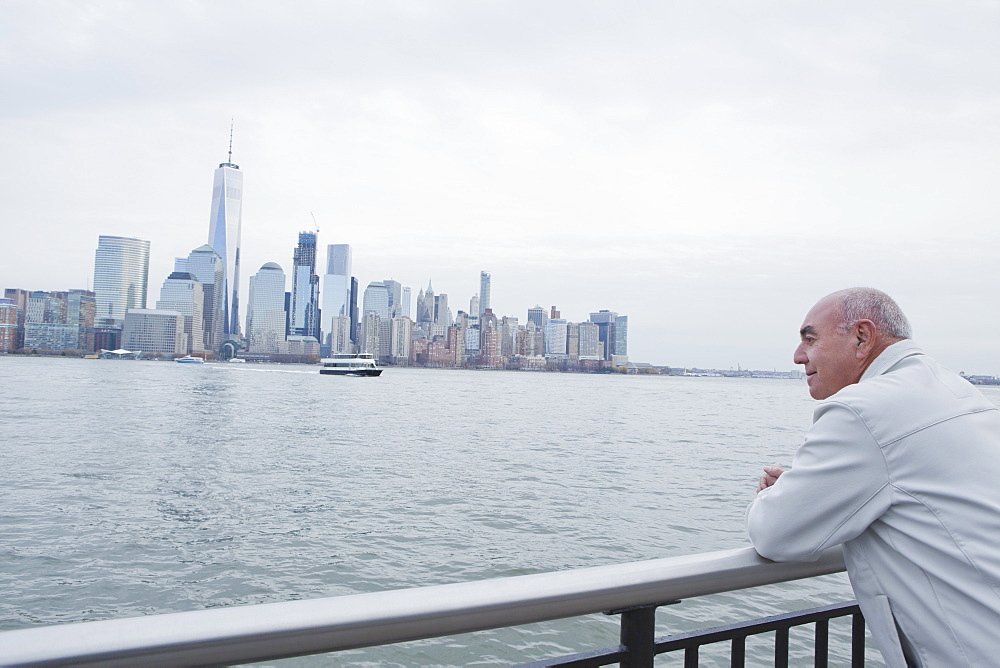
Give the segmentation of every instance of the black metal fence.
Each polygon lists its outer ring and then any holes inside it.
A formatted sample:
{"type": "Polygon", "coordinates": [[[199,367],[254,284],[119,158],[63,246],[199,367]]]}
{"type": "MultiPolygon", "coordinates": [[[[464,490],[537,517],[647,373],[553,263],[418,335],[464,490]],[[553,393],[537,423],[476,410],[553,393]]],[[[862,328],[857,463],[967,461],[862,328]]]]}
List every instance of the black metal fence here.
{"type": "Polygon", "coordinates": [[[851,616],[851,667],[858,668],[864,667],[865,643],[865,623],[856,600],[691,632],[655,638],[654,614],[659,605],[647,606],[607,612],[621,615],[621,642],[619,646],[530,663],[520,664],[518,668],[568,667],[577,668],[589,668],[617,663],[624,667],[633,668],[652,666],[654,657],[659,654],[683,651],[685,668],[699,667],[699,650],[702,646],[730,641],[730,665],[734,668],[745,666],[746,656],[746,641],[749,636],[774,633],[774,668],[787,668],[789,664],[789,640],[791,627],[814,624],[814,667],[825,668],[829,662],[829,620],[842,617],[851,616]]]}

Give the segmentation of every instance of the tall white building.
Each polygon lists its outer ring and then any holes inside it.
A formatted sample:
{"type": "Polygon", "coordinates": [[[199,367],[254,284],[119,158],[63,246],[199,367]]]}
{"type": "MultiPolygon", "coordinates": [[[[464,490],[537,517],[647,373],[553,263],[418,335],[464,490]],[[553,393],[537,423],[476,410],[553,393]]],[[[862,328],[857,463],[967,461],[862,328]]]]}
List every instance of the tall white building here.
{"type": "Polygon", "coordinates": [[[230,338],[239,337],[239,296],[241,224],[243,175],[238,166],[232,162],[232,138],[231,136],[228,162],[220,164],[215,172],[214,177],[208,244],[221,257],[223,265],[223,309],[226,314],[223,324],[223,334],[230,338]]]}
{"type": "Polygon", "coordinates": [[[481,317],[486,310],[491,308],[491,274],[481,270],[480,281],[479,304],[479,310],[476,314],[481,317]]]}
{"type": "Polygon", "coordinates": [[[285,338],[286,315],[285,308],[285,274],[279,265],[271,261],[262,266],[256,275],[250,277],[246,327],[249,353],[278,353],[285,338]]]}
{"type": "Polygon", "coordinates": [[[150,241],[135,238],[101,235],[95,256],[94,275],[94,290],[96,302],[95,325],[103,327],[122,327],[127,309],[146,307],[150,241]]]}
{"type": "Polygon", "coordinates": [[[148,309],[130,309],[126,314],[122,335],[122,347],[131,351],[147,353],[159,353],[173,355],[184,355],[187,350],[187,337],[184,331],[184,317],[182,313],[170,310],[148,309]]]}
{"type": "Polygon", "coordinates": [[[189,273],[175,271],[169,275],[162,285],[159,299],[156,304],[156,310],[177,311],[184,315],[184,329],[187,339],[187,353],[204,353],[204,338],[203,315],[204,296],[201,283],[189,273]]]}
{"type": "Polygon", "coordinates": [[[341,323],[335,323],[334,319],[343,316],[351,320],[350,303],[352,256],[351,247],[347,244],[329,244],[327,248],[327,258],[321,293],[321,312],[322,316],[321,329],[324,346],[334,347],[333,337],[341,323]]]}
{"type": "Polygon", "coordinates": [[[413,328],[413,324],[409,317],[403,316],[395,316],[391,322],[391,348],[390,352],[394,362],[398,364],[405,364],[409,359],[413,328]]]}
{"type": "Polygon", "coordinates": [[[401,303],[401,315],[413,319],[411,307],[411,288],[405,286],[402,288],[401,303]]]}

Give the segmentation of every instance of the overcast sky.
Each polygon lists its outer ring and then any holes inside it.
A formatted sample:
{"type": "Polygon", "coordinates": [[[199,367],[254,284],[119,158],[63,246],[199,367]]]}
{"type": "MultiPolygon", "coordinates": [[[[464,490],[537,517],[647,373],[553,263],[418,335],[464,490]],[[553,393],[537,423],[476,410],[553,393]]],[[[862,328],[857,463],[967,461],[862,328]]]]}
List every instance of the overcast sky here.
{"type": "Polygon", "coordinates": [[[607,308],[629,316],[631,360],[678,366],[789,368],[802,317],[816,299],[843,286],[874,285],[894,295],[912,320],[917,342],[955,371],[1000,374],[997,256],[1000,166],[1000,6],[999,2],[607,2],[563,1],[149,2],[2,0],[0,4],[0,282],[3,287],[56,290],[89,286],[98,234],[132,236],[151,240],[149,306],[153,306],[174,259],[207,241],[213,170],[227,159],[230,119],[235,119],[233,159],[244,173],[242,272],[245,280],[271,260],[289,273],[297,232],[319,226],[320,244],[351,243],[359,282],[393,278],[417,291],[429,283],[466,311],[483,269],[493,273],[493,311],[525,320],[527,307],[556,305],[570,321],[607,308]]]}

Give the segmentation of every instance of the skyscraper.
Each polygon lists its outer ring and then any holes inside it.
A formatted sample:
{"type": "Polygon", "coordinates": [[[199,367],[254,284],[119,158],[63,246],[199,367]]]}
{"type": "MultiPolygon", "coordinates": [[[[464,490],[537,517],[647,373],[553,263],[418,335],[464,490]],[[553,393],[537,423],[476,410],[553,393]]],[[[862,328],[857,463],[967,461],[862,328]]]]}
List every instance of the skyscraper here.
{"type": "Polygon", "coordinates": [[[541,331],[544,331],[545,325],[548,319],[548,315],[544,308],[543,308],[538,305],[528,309],[527,316],[527,321],[535,324],[536,328],[541,331]]]}
{"type": "Polygon", "coordinates": [[[482,315],[479,306],[480,302],[478,294],[474,294],[470,299],[470,307],[469,314],[474,317],[478,321],[482,315]]]}
{"type": "Polygon", "coordinates": [[[350,302],[351,342],[356,344],[358,340],[359,314],[358,304],[359,286],[357,278],[352,275],[350,286],[350,302]]]}
{"type": "Polygon", "coordinates": [[[627,356],[627,328],[628,320],[627,316],[620,316],[615,312],[603,309],[598,312],[590,314],[590,322],[598,324],[599,330],[599,338],[602,348],[602,358],[610,361],[614,355],[627,356]]]}
{"type": "Polygon", "coordinates": [[[550,318],[546,323],[544,331],[544,351],[546,356],[555,357],[566,357],[568,348],[567,343],[567,320],[559,318],[550,318]]]}
{"type": "Polygon", "coordinates": [[[483,313],[480,323],[480,364],[487,368],[498,368],[502,367],[501,342],[497,319],[492,310],[487,308],[483,313]]]}
{"type": "Polygon", "coordinates": [[[389,309],[390,317],[396,317],[402,315],[402,287],[400,283],[392,279],[388,279],[383,281],[386,287],[389,300],[389,309]]]}
{"type": "Polygon", "coordinates": [[[411,310],[411,288],[406,286],[402,287],[401,304],[401,315],[412,319],[411,310]]]}
{"type": "Polygon", "coordinates": [[[481,270],[480,279],[479,304],[479,311],[477,315],[482,316],[485,311],[491,308],[491,274],[481,270]]]}
{"type": "Polygon", "coordinates": [[[333,345],[333,336],[340,325],[334,325],[334,319],[340,316],[350,318],[351,270],[352,256],[350,244],[332,244],[327,246],[327,259],[321,295],[322,299],[322,306],[321,311],[322,317],[321,330],[323,338],[322,342],[325,348],[333,345]]]}
{"type": "Polygon", "coordinates": [[[279,353],[280,344],[285,338],[285,275],[280,266],[272,261],[262,266],[256,275],[250,277],[246,327],[249,353],[279,353]]]}
{"type": "Polygon", "coordinates": [[[361,345],[364,351],[376,354],[378,359],[384,359],[388,357],[390,352],[390,342],[391,320],[389,308],[389,290],[384,282],[371,282],[364,292],[362,310],[364,314],[362,318],[364,325],[364,340],[361,345]],[[377,338],[377,343],[372,342],[373,335],[377,338]],[[371,315],[378,316],[372,319],[371,315]]]}
{"type": "Polygon", "coordinates": [[[226,315],[223,325],[223,333],[232,339],[239,336],[239,295],[242,198],[243,176],[238,165],[232,163],[232,134],[231,132],[228,162],[219,165],[215,172],[214,179],[208,244],[222,258],[224,278],[223,283],[223,308],[226,315]]]}
{"type": "Polygon", "coordinates": [[[311,336],[320,341],[319,276],[315,273],[317,236],[315,232],[299,232],[298,243],[293,255],[292,285],[291,302],[289,316],[289,336],[311,336]]]}
{"type": "Polygon", "coordinates": [[[133,238],[101,235],[95,255],[94,281],[93,285],[96,301],[96,324],[103,327],[121,328],[124,324],[126,311],[131,308],[145,308],[146,304],[149,256],[149,241],[133,238]]]}
{"type": "MultiPolygon", "coordinates": [[[[219,254],[214,251],[210,245],[206,244],[193,250],[185,260],[178,258],[175,262],[178,271],[184,271],[192,275],[201,283],[203,295],[202,320],[202,346],[204,350],[218,353],[224,341],[224,324],[227,320],[225,306],[225,278],[223,261],[219,254]]],[[[192,349],[195,344],[191,343],[192,349]]]]}
{"type": "Polygon", "coordinates": [[[448,298],[447,294],[434,295],[433,320],[434,324],[441,328],[441,332],[435,331],[434,334],[441,333],[452,324],[452,316],[451,311],[448,305],[448,298]]]}
{"type": "Polygon", "coordinates": [[[202,285],[198,279],[188,272],[175,271],[170,274],[161,287],[160,298],[156,304],[156,310],[173,311],[181,313],[184,318],[184,331],[187,336],[187,353],[202,353],[204,349],[204,336],[203,315],[204,297],[202,285]]]}
{"type": "Polygon", "coordinates": [[[434,294],[431,282],[430,280],[426,291],[421,290],[418,294],[416,309],[417,324],[427,331],[430,331],[430,326],[434,321],[434,294]]]}
{"type": "Polygon", "coordinates": [[[602,345],[600,339],[600,329],[599,325],[591,322],[580,322],[579,327],[579,360],[599,360],[603,358],[602,351],[602,345]]]}

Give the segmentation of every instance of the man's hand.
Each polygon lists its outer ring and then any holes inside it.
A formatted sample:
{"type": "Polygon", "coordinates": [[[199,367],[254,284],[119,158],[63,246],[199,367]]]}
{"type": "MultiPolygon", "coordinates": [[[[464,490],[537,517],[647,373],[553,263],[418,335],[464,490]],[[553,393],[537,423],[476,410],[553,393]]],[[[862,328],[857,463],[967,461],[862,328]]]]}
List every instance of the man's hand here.
{"type": "Polygon", "coordinates": [[[757,493],[773,485],[784,471],[778,463],[772,465],[763,467],[765,474],[760,479],[756,491],[757,493]]]}

